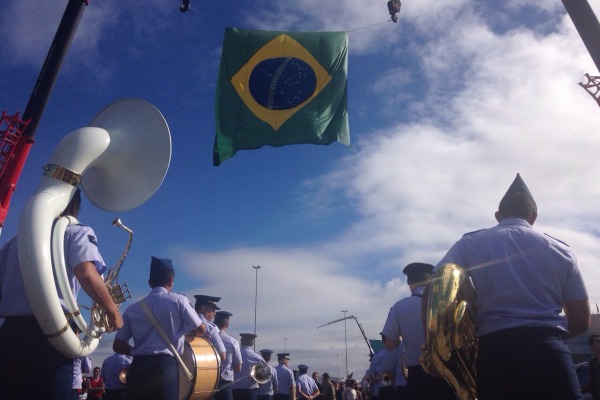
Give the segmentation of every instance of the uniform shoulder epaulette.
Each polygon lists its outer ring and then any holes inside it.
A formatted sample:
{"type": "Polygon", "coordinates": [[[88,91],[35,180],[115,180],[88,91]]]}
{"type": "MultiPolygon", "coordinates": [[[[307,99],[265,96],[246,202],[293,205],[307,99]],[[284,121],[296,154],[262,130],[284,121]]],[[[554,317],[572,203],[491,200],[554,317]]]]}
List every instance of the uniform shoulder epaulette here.
{"type": "Polygon", "coordinates": [[[556,238],[546,233],[544,233],[544,235],[549,237],[558,242],[563,244],[568,247],[571,247],[568,244],[563,241],[556,238]]]}
{"type": "Polygon", "coordinates": [[[469,232],[464,234],[463,236],[471,235],[482,231],[486,230],[486,228],[482,228],[484,229],[481,229],[469,232]]]}

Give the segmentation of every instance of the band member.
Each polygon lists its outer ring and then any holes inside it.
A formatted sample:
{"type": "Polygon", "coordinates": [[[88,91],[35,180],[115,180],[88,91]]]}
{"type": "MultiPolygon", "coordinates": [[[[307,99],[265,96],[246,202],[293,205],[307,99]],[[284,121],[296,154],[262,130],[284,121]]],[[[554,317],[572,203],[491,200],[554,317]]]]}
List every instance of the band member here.
{"type": "Polygon", "coordinates": [[[132,358],[123,354],[115,353],[103,360],[101,375],[105,384],[105,393],[102,400],[126,400],[126,385],[120,379],[120,373],[124,370],[129,368],[132,362],[132,358]]]}
{"type": "Polygon", "coordinates": [[[536,398],[563,400],[582,398],[569,349],[563,339],[585,332],[590,327],[590,311],[587,291],[575,255],[568,245],[547,235],[538,232],[532,227],[537,217],[537,205],[522,177],[518,174],[501,200],[495,217],[499,224],[491,228],[465,234],[448,252],[440,262],[438,268],[447,263],[453,263],[466,269],[472,281],[477,295],[475,303],[479,349],[476,363],[478,400],[501,399],[529,399],[536,398]]]}
{"type": "MultiPolygon", "coordinates": [[[[64,356],[52,346],[37,322],[25,290],[19,260],[17,236],[13,238],[0,249],[0,316],[6,320],[0,328],[0,385],[3,399],[36,399],[40,397],[40,387],[44,388],[44,397],[48,399],[64,400],[70,398],[72,392],[73,376],[73,360],[64,356]],[[31,360],[35,360],[36,385],[31,385],[31,360]]],[[[76,295],[80,286],[102,309],[106,310],[111,325],[116,328],[121,328],[122,318],[100,275],[107,269],[98,249],[96,236],[92,228],[79,224],[72,224],[66,227],[64,245],[68,277],[76,295]]],[[[81,209],[81,194],[78,188],[62,214],[77,217],[81,209]]]]}
{"type": "Polygon", "coordinates": [[[234,372],[241,372],[242,361],[240,347],[238,341],[234,338],[226,333],[229,326],[230,317],[234,315],[226,311],[216,311],[215,322],[220,331],[219,334],[226,349],[226,357],[222,360],[220,370],[220,377],[218,386],[218,390],[215,394],[215,400],[233,400],[233,392],[231,386],[234,380],[234,372]]]}
{"type": "Polygon", "coordinates": [[[299,375],[296,379],[296,386],[298,394],[300,399],[304,399],[311,400],[315,398],[321,394],[316,383],[314,379],[307,374],[309,366],[302,364],[298,366],[299,375]]]}
{"type": "Polygon", "coordinates": [[[226,356],[226,349],[222,340],[219,334],[219,329],[214,322],[216,311],[221,309],[215,304],[222,298],[213,296],[201,295],[195,295],[196,302],[194,308],[207,328],[205,336],[217,351],[222,361],[226,356]]]}
{"type": "Polygon", "coordinates": [[[274,400],[296,400],[295,385],[295,380],[293,371],[288,367],[289,357],[290,353],[278,353],[278,366],[276,367],[277,375],[277,386],[274,392],[274,400]]]}
{"type": "MultiPolygon", "coordinates": [[[[277,389],[277,372],[275,368],[269,365],[271,372],[271,378],[268,382],[263,384],[259,384],[259,387],[257,396],[258,400],[273,400],[274,391],[277,389]]],[[[273,351],[268,349],[263,349],[259,351],[259,352],[267,364],[270,362],[273,351]]]]}
{"type": "Polygon", "coordinates": [[[240,371],[234,374],[234,382],[232,386],[233,390],[233,395],[235,400],[257,400],[258,384],[251,376],[251,370],[254,364],[265,362],[261,355],[255,352],[253,348],[256,335],[248,333],[241,333],[241,343],[242,367],[240,371]]]}
{"type": "Polygon", "coordinates": [[[582,388],[582,393],[589,393],[593,400],[600,400],[600,333],[595,333],[588,337],[588,344],[593,354],[588,361],[589,375],[588,381],[582,388]]]}
{"type": "Polygon", "coordinates": [[[399,300],[390,310],[382,332],[386,349],[393,351],[403,343],[405,350],[405,363],[408,369],[407,388],[410,399],[445,399],[454,400],[455,396],[450,386],[442,379],[431,376],[424,371],[420,365],[421,348],[426,339],[421,318],[421,298],[426,285],[432,277],[433,265],[422,263],[410,263],[402,271],[407,277],[407,282],[411,291],[411,296],[399,300]]]}
{"type": "Polygon", "coordinates": [[[130,305],[123,314],[124,325],[115,335],[113,351],[134,357],[127,378],[127,400],[153,399],[158,400],[177,400],[179,396],[179,374],[177,362],[171,350],[171,344],[177,353],[182,354],[185,334],[203,335],[206,328],[185,296],[172,292],[175,273],[171,260],[151,257],[149,285],[152,289],[149,295],[141,301],[130,305]],[[162,329],[171,340],[168,345],[142,307],[142,301],[148,307],[162,329]],[[129,339],[133,339],[133,347],[128,343],[129,339]]]}

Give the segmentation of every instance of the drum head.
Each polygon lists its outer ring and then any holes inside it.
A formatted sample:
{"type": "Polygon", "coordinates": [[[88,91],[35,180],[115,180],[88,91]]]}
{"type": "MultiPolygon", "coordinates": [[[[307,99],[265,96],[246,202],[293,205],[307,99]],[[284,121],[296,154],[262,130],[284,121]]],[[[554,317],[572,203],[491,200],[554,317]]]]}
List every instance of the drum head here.
{"type": "Polygon", "coordinates": [[[179,400],[210,400],[218,385],[220,374],[220,360],[215,349],[206,339],[197,337],[192,340],[184,342],[184,352],[181,357],[184,363],[193,375],[192,383],[187,378],[180,370],[179,377],[179,400]]]}

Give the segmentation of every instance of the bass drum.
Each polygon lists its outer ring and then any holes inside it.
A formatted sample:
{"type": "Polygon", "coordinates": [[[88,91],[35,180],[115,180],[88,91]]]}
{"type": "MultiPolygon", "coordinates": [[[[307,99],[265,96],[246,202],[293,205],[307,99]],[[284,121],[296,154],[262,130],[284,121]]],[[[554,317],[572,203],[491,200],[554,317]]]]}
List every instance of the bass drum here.
{"type": "Polygon", "coordinates": [[[215,349],[206,339],[198,337],[187,337],[184,346],[184,350],[181,358],[193,376],[192,381],[188,381],[185,375],[180,371],[179,378],[179,400],[209,400],[217,388],[220,376],[220,359],[215,349]]]}

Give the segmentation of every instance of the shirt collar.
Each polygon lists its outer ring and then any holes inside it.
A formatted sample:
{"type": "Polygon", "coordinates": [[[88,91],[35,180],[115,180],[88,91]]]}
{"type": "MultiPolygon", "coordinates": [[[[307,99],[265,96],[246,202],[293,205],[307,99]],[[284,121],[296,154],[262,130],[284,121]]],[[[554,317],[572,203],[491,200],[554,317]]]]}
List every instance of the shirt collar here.
{"type": "Polygon", "coordinates": [[[526,220],[519,218],[505,218],[498,224],[499,226],[514,225],[518,225],[527,227],[531,228],[532,227],[526,220]]]}

